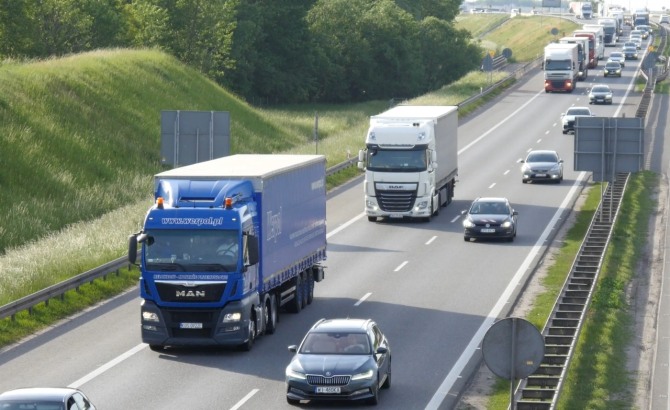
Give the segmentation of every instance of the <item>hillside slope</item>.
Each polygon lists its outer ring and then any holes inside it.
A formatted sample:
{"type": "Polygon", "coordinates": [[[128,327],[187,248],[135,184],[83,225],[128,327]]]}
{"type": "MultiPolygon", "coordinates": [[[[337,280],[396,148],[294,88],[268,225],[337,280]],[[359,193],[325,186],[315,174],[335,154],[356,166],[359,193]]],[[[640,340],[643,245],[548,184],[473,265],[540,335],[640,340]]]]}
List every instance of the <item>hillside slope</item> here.
{"type": "Polygon", "coordinates": [[[0,254],[11,248],[42,237],[77,221],[90,220],[150,193],[152,188],[150,176],[160,169],[160,114],[162,110],[200,110],[229,111],[231,115],[231,149],[235,152],[271,152],[304,142],[296,134],[268,120],[251,107],[171,56],[156,50],[106,50],[38,62],[20,63],[5,62],[0,67],[0,161],[2,167],[0,205],[0,254]]]}

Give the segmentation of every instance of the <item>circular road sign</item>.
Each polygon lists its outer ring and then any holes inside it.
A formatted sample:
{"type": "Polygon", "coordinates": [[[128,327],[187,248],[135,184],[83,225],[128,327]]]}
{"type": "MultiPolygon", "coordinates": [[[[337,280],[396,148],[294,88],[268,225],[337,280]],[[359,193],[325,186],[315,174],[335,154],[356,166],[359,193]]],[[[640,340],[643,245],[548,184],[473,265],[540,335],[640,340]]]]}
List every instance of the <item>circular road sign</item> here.
{"type": "Polygon", "coordinates": [[[485,363],[493,373],[500,377],[510,380],[522,379],[527,377],[537,370],[541,363],[545,352],[545,346],[543,336],[533,324],[523,319],[517,318],[507,318],[494,323],[485,335],[482,344],[482,352],[485,363]]]}

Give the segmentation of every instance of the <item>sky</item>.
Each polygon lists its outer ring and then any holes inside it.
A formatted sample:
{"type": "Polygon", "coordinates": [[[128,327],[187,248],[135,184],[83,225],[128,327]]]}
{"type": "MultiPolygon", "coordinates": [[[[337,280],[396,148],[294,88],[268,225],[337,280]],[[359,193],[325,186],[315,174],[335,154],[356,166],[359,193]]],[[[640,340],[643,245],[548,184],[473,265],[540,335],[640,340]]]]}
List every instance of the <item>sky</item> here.
{"type": "Polygon", "coordinates": [[[665,5],[666,11],[670,11],[670,2],[667,0],[610,0],[605,3],[613,4],[617,4],[624,7],[628,10],[633,11],[638,8],[643,8],[645,7],[652,11],[661,11],[663,6],[665,5]]]}

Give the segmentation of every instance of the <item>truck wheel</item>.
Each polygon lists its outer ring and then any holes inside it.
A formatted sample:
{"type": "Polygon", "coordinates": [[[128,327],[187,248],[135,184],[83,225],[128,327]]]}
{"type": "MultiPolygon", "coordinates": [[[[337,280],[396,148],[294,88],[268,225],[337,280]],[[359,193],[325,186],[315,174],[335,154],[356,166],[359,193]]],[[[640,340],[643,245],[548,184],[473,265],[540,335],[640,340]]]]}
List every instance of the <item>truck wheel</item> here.
{"type": "Polygon", "coordinates": [[[301,275],[295,275],[297,276],[293,279],[295,288],[294,294],[294,298],[289,302],[288,308],[290,312],[295,313],[299,313],[302,307],[302,295],[303,289],[301,281],[301,275]]]}
{"type": "MultiPolygon", "coordinates": [[[[439,198],[438,200],[438,205],[435,209],[435,211],[431,214],[434,216],[438,216],[439,214],[440,209],[439,198]]],[[[433,201],[431,201],[431,207],[435,206],[434,205],[433,201]]]]}
{"type": "Polygon", "coordinates": [[[307,287],[308,289],[306,297],[306,301],[308,305],[312,303],[313,302],[314,292],[315,282],[314,277],[312,272],[310,271],[308,275],[307,287]]]}
{"type": "Polygon", "coordinates": [[[265,334],[271,334],[275,333],[276,328],[277,324],[277,317],[278,315],[276,305],[276,299],[274,295],[272,295],[267,298],[264,311],[265,313],[265,321],[266,325],[265,334]]]}
{"type": "Polygon", "coordinates": [[[255,315],[252,310],[252,314],[250,316],[248,330],[248,340],[241,345],[242,350],[247,352],[251,350],[253,346],[256,334],[256,324],[255,315]]]}
{"type": "Polygon", "coordinates": [[[309,276],[307,271],[303,271],[302,275],[306,275],[302,278],[302,304],[301,308],[303,309],[306,308],[309,303],[308,298],[309,300],[309,276]]]}

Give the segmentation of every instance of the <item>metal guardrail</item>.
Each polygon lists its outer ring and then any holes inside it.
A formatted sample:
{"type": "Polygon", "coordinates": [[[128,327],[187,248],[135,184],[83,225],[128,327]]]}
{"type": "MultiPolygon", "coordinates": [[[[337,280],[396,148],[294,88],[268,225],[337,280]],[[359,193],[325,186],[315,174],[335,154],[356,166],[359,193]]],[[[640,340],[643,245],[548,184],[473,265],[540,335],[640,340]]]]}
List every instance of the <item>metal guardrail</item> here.
{"type": "Polygon", "coordinates": [[[33,308],[37,305],[43,302],[48,305],[49,300],[58,297],[63,298],[67,291],[78,289],[81,285],[92,282],[96,279],[103,277],[103,278],[112,273],[119,274],[119,270],[125,267],[130,268],[132,265],[128,262],[127,257],[122,257],[95,268],[64,281],[53,285],[32,294],[0,307],[0,320],[10,316],[14,319],[17,313],[27,310],[31,313],[33,308]]]}

